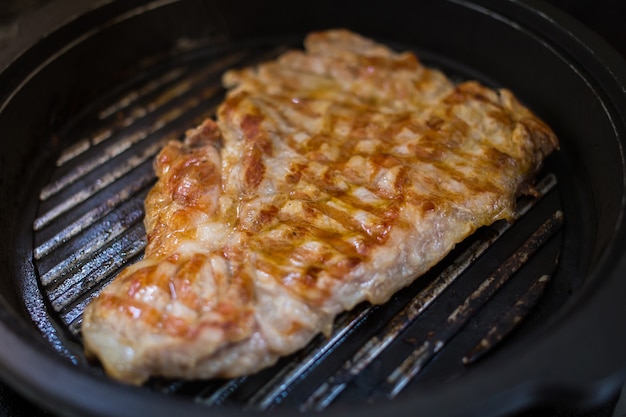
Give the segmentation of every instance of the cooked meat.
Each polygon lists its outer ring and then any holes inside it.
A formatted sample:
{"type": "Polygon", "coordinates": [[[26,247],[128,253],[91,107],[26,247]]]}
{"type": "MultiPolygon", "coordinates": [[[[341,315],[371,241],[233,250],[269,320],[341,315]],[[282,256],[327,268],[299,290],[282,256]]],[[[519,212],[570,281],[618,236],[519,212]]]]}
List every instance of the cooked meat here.
{"type": "Polygon", "coordinates": [[[229,91],[215,121],[209,120],[187,134],[184,142],[169,142],[154,162],[159,180],[147,198],[145,223],[149,242],[142,260],[124,270],[84,311],[83,332],[86,351],[99,359],[110,376],[137,385],[151,376],[191,378],[232,377],[254,372],[305,346],[317,333],[330,331],[335,315],[363,301],[383,303],[442,259],[452,248],[478,228],[512,216],[517,196],[527,191],[545,156],[558,147],[555,135],[507,90],[494,91],[472,81],[454,85],[441,72],[424,67],[411,52],[396,53],[384,46],[342,29],[308,35],[304,51],[289,51],[276,60],[255,67],[226,72],[223,79],[229,91]]]}

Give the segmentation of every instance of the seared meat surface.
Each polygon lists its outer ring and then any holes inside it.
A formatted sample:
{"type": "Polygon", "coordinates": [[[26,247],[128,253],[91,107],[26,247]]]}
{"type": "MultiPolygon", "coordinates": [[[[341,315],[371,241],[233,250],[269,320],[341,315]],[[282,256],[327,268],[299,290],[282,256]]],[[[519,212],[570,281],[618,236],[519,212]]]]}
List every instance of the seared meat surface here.
{"type": "Polygon", "coordinates": [[[329,332],[335,315],[364,301],[381,304],[441,260],[454,246],[480,227],[512,216],[517,196],[527,191],[545,156],[558,147],[556,136],[507,90],[493,91],[473,81],[455,85],[440,72],[423,66],[411,52],[396,53],[384,46],[342,29],[308,35],[304,51],[289,51],[277,59],[255,67],[229,71],[222,78],[229,91],[217,117],[188,132],[185,141],[168,143],[154,162],[159,180],[147,198],[145,223],[149,242],[142,260],[124,270],[84,311],[83,332],[86,352],[99,359],[110,376],[137,385],[151,376],[191,378],[232,377],[254,372],[305,346],[318,332],[329,332]]]}

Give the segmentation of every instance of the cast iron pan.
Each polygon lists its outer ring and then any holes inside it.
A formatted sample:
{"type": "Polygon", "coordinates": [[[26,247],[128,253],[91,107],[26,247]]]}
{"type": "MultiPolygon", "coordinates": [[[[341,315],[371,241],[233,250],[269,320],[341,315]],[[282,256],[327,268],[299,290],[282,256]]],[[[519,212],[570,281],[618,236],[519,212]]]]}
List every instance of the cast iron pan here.
{"type": "MultiPolygon", "coordinates": [[[[546,204],[555,204],[565,220],[542,263],[553,277],[546,293],[526,325],[490,356],[471,367],[444,372],[411,384],[394,399],[366,397],[334,402],[324,411],[329,414],[475,416],[504,415],[545,404],[557,406],[590,406],[616,395],[626,376],[626,279],[624,212],[625,197],[626,65],[619,55],[583,27],[545,4],[534,2],[483,0],[390,1],[365,4],[356,1],[270,2],[175,0],[131,0],[123,1],[55,2],[23,22],[33,29],[3,53],[0,77],[0,226],[0,374],[3,380],[40,406],[63,415],[241,415],[244,407],[229,403],[208,408],[184,395],[171,395],[151,387],[130,387],[114,382],[81,356],[80,335],[72,327],[71,308],[57,310],[45,284],[50,268],[45,261],[47,194],[66,173],[60,161],[80,147],[83,133],[92,131],[95,117],[138,86],[148,85],[151,78],[166,75],[180,64],[199,65],[244,49],[258,58],[277,47],[297,47],[307,31],[343,26],[401,49],[414,49],[426,63],[440,67],[456,79],[475,78],[495,87],[507,86],[552,126],[561,139],[561,151],[547,162],[546,168],[559,182],[546,204]]],[[[270,412],[283,415],[310,414],[287,401],[270,412]]],[[[56,246],[77,245],[75,236],[70,235],[56,246]]],[[[81,186],[99,187],[86,176],[81,186]]],[[[202,111],[185,121],[191,126],[202,111]]],[[[503,315],[506,306],[490,314],[503,315]]],[[[51,224],[68,217],[61,213],[51,224]]]]}

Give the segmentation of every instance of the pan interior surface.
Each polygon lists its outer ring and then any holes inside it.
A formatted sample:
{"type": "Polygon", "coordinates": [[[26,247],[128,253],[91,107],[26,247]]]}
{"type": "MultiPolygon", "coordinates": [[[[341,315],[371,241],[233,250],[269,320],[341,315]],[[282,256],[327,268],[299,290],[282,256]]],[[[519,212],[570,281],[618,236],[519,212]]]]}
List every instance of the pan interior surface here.
{"type": "MultiPolygon", "coordinates": [[[[559,361],[545,358],[529,367],[520,367],[553,348],[551,341],[569,319],[578,316],[612,278],[617,248],[624,240],[621,222],[624,197],[623,121],[624,99],[617,102],[606,77],[595,73],[597,63],[568,49],[577,45],[539,13],[519,2],[424,2],[422,13],[411,18],[347,6],[328,17],[329,2],[298,6],[282,1],[254,5],[180,0],[160,2],[112,2],[84,12],[21,55],[2,74],[0,129],[13,139],[2,141],[3,229],[8,233],[3,245],[1,292],[3,324],[19,321],[10,330],[60,375],[69,376],[69,387],[49,387],[43,376],[7,373],[26,394],[56,410],[70,410],[69,414],[97,409],[106,414],[132,414],[143,407],[154,415],[168,415],[174,409],[200,415],[212,408],[230,414],[253,410],[299,414],[323,410],[340,413],[347,407],[377,416],[381,406],[400,416],[410,409],[441,407],[455,388],[460,399],[475,392],[462,388],[474,383],[497,394],[451,407],[446,416],[471,410],[479,416],[487,402],[504,413],[545,399],[570,404],[583,390],[568,385],[556,396],[554,386],[568,380],[596,383],[607,374],[583,364],[576,372],[562,369],[559,361]],[[561,151],[549,159],[539,179],[539,196],[520,200],[520,219],[480,230],[425,276],[381,306],[361,305],[338,318],[331,338],[317,337],[307,348],[259,374],[233,380],[185,381],[155,379],[139,390],[108,381],[97,365],[84,360],[80,338],[81,313],[87,303],[125,266],[140,259],[146,242],[143,226],[143,199],[155,181],[151,160],[167,140],[181,138],[186,130],[213,116],[224,94],[219,78],[225,70],[271,59],[289,48],[298,48],[306,31],[345,26],[401,50],[414,50],[424,63],[441,69],[455,80],[477,79],[493,87],[507,86],[554,128],[561,141],[561,151]],[[504,276],[502,284],[456,328],[445,328],[444,323],[488,278],[504,276]],[[501,322],[505,311],[518,311],[522,323],[483,353],[479,346],[501,322]],[[119,393],[128,401],[126,412],[106,399],[119,393]],[[100,398],[90,402],[76,401],[73,388],[100,398]],[[529,260],[519,265],[510,260],[525,250],[529,260]],[[362,14],[380,13],[380,20],[374,24],[362,14]],[[551,361],[557,378],[541,371],[551,361]],[[296,18],[287,22],[274,15],[277,11],[296,18]],[[109,45],[128,45],[109,54],[109,45]]],[[[597,401],[617,386],[611,378],[608,390],[591,390],[581,398],[597,401]]],[[[413,7],[400,1],[395,7],[413,7]]]]}

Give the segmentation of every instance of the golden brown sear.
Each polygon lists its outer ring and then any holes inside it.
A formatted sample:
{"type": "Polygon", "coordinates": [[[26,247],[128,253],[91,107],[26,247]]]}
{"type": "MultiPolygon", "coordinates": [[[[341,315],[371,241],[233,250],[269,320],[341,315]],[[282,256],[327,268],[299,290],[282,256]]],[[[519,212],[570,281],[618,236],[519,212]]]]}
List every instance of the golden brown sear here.
{"type": "Polygon", "coordinates": [[[305,51],[291,50],[273,61],[224,74],[223,83],[230,89],[214,121],[208,120],[188,133],[184,142],[170,142],[155,159],[158,182],[146,200],[146,228],[149,242],[143,260],[125,269],[84,311],[83,334],[87,353],[98,358],[112,377],[137,385],[151,376],[190,378],[233,377],[254,372],[305,346],[318,332],[329,332],[335,315],[365,300],[381,304],[441,260],[452,248],[478,228],[512,216],[516,198],[528,189],[544,158],[558,146],[555,134],[506,90],[493,91],[473,81],[455,85],[440,72],[423,66],[411,52],[399,53],[344,29],[309,34],[305,42],[305,51]]]}

